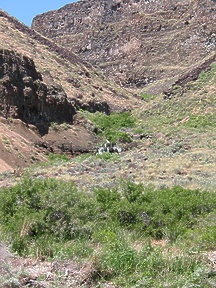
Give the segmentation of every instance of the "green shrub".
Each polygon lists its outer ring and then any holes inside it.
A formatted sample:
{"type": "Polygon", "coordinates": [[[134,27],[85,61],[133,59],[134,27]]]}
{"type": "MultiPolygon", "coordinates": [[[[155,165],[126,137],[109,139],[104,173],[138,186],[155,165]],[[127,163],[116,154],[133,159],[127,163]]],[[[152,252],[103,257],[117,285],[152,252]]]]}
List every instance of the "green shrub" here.
{"type": "Polygon", "coordinates": [[[196,218],[214,211],[214,205],[215,197],[214,193],[196,190],[188,190],[177,186],[170,189],[167,188],[159,190],[154,190],[146,188],[143,185],[134,183],[129,181],[123,181],[121,185],[122,198],[115,201],[115,197],[113,202],[109,201],[111,196],[114,192],[108,189],[98,189],[100,198],[96,201],[103,202],[104,207],[107,209],[106,213],[114,222],[123,227],[133,227],[134,229],[141,230],[146,234],[159,239],[164,237],[174,241],[179,237],[184,235],[187,231],[196,225],[196,218]]]}
{"type": "Polygon", "coordinates": [[[206,71],[202,71],[199,76],[198,81],[199,82],[204,83],[208,83],[214,76],[215,78],[216,66],[214,62],[210,67],[211,67],[210,69],[206,71]]]}
{"type": "Polygon", "coordinates": [[[216,127],[216,115],[214,114],[212,115],[203,115],[196,116],[198,115],[192,115],[188,121],[186,122],[186,126],[192,127],[195,128],[205,128],[207,126],[211,126],[216,127]]]}
{"type": "Polygon", "coordinates": [[[93,113],[84,112],[87,118],[88,118],[92,121],[95,126],[95,133],[104,135],[111,143],[117,142],[119,140],[131,141],[131,138],[129,134],[123,131],[121,131],[121,129],[126,128],[131,128],[135,127],[136,121],[136,120],[129,112],[117,113],[113,113],[109,115],[104,114],[97,112],[93,114],[93,113]]]}
{"type": "Polygon", "coordinates": [[[201,266],[201,261],[196,254],[188,254],[177,253],[180,246],[174,251],[160,247],[151,247],[151,238],[170,240],[170,243],[185,243],[184,249],[194,243],[201,249],[214,249],[215,245],[215,223],[214,225],[216,194],[212,192],[184,189],[178,186],[171,188],[166,188],[158,190],[123,179],[116,187],[110,188],[101,187],[92,192],[78,191],[74,183],[51,179],[34,179],[30,178],[25,178],[18,184],[12,187],[0,189],[0,219],[1,235],[8,235],[6,240],[10,242],[12,249],[20,255],[31,255],[35,257],[44,256],[54,258],[66,259],[76,257],[80,261],[90,261],[92,269],[89,275],[90,281],[97,283],[110,279],[121,287],[166,287],[168,282],[170,287],[184,287],[186,282],[199,287],[207,287],[205,277],[209,279],[214,277],[201,266]]]}
{"type": "Polygon", "coordinates": [[[26,243],[29,243],[33,240],[38,239],[47,235],[52,236],[52,240],[62,241],[77,238],[89,238],[91,234],[91,228],[86,224],[94,215],[94,206],[91,200],[84,195],[78,192],[74,184],[52,179],[30,179],[24,179],[22,183],[9,189],[3,189],[0,194],[0,216],[4,229],[8,230],[12,233],[13,241],[12,247],[21,254],[26,252],[26,243]]]}
{"type": "Polygon", "coordinates": [[[64,154],[59,154],[49,153],[47,157],[48,157],[49,161],[53,164],[54,162],[59,161],[65,162],[69,161],[70,158],[66,155],[64,154]]]}
{"type": "Polygon", "coordinates": [[[137,255],[136,251],[127,245],[122,242],[124,241],[114,242],[113,245],[109,245],[109,247],[105,246],[100,259],[101,263],[101,269],[104,270],[110,270],[113,275],[123,274],[126,275],[132,273],[136,270],[137,262],[137,255]]]}
{"type": "Polygon", "coordinates": [[[141,195],[144,189],[144,186],[141,184],[137,184],[131,181],[123,181],[122,184],[122,190],[123,196],[125,196],[127,200],[131,203],[131,202],[135,202],[141,195]]]}
{"type": "Polygon", "coordinates": [[[118,161],[120,157],[119,154],[115,153],[103,152],[105,153],[99,154],[95,154],[97,155],[93,156],[93,160],[94,158],[99,159],[103,159],[105,161],[118,161]]]}
{"type": "Polygon", "coordinates": [[[116,188],[112,189],[108,188],[99,188],[94,191],[94,194],[95,192],[97,202],[101,205],[101,207],[105,210],[112,208],[112,207],[115,203],[120,201],[120,195],[117,190],[116,188]]]}
{"type": "Polygon", "coordinates": [[[151,100],[155,98],[157,96],[150,94],[146,93],[142,93],[141,95],[142,99],[147,100],[151,100]]]}
{"type": "Polygon", "coordinates": [[[50,125],[50,126],[53,130],[58,131],[60,126],[59,125],[59,124],[55,122],[51,122],[50,125]]]}

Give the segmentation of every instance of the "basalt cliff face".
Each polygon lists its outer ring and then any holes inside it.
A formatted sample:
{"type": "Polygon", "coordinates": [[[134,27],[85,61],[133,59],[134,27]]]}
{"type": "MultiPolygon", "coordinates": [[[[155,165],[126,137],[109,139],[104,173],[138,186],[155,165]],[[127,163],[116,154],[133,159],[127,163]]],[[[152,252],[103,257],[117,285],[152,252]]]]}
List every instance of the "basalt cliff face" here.
{"type": "Polygon", "coordinates": [[[134,105],[134,100],[133,95],[109,79],[104,76],[101,71],[92,66],[90,63],[85,61],[67,49],[63,47],[56,42],[45,37],[21,23],[0,9],[0,25],[1,37],[0,35],[1,44],[0,48],[4,49],[13,50],[34,60],[37,70],[42,76],[45,83],[61,85],[70,100],[74,101],[74,105],[94,112],[98,110],[108,114],[116,110],[129,109],[131,105],[134,105]]]}
{"type": "Polygon", "coordinates": [[[44,83],[41,74],[37,71],[33,60],[25,56],[21,55],[9,50],[0,50],[0,115],[6,118],[16,118],[20,119],[26,123],[35,125],[43,133],[47,132],[50,122],[64,123],[62,122],[72,123],[75,113],[75,109],[72,104],[68,100],[66,94],[61,86],[52,84],[51,86],[44,83]]]}
{"type": "Polygon", "coordinates": [[[45,159],[43,154],[54,153],[64,153],[71,156],[86,152],[94,152],[98,141],[92,131],[85,126],[87,119],[81,119],[78,112],[80,108],[92,112],[99,111],[108,114],[115,111],[122,111],[129,110],[141,101],[131,93],[123,89],[112,80],[107,78],[96,68],[70,51],[32,29],[26,26],[0,9],[0,172],[8,169],[13,171],[15,167],[25,167],[36,161],[45,159]]]}
{"type": "Polygon", "coordinates": [[[69,4],[58,10],[52,11],[36,16],[33,20],[32,27],[36,30],[72,51],[77,53],[82,59],[87,60],[98,66],[110,77],[112,77],[122,85],[126,87],[143,87],[159,80],[171,79],[177,75],[182,73],[215,50],[216,40],[216,33],[215,29],[216,17],[216,5],[215,1],[209,0],[200,1],[190,0],[180,1],[174,0],[170,1],[144,0],[86,0],[69,4]]]}

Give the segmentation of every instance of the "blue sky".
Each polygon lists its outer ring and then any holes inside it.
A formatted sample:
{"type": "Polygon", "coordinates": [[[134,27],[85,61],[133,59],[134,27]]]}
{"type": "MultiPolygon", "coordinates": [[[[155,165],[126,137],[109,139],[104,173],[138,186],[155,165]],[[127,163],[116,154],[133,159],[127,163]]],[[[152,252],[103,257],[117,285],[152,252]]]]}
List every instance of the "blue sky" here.
{"type": "Polygon", "coordinates": [[[28,26],[30,26],[32,21],[33,17],[37,15],[48,11],[53,10],[60,8],[68,3],[77,2],[77,0],[39,0],[35,1],[29,0],[0,0],[0,9],[1,9],[7,12],[12,16],[13,16],[28,26]]]}

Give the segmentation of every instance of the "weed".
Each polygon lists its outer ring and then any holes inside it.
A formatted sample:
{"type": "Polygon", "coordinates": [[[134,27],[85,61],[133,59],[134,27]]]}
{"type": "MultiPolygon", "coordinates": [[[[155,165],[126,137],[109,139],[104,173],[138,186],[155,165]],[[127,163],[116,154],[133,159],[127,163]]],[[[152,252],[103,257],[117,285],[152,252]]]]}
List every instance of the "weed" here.
{"type": "Polygon", "coordinates": [[[155,99],[157,96],[158,95],[154,95],[146,93],[142,93],[141,96],[143,100],[147,101],[155,99]]]}
{"type": "Polygon", "coordinates": [[[79,163],[84,161],[89,158],[93,156],[92,155],[88,153],[86,153],[84,154],[78,155],[77,157],[73,159],[73,161],[78,162],[79,162],[79,163]]]}
{"type": "Polygon", "coordinates": [[[130,135],[122,130],[124,128],[131,128],[135,127],[136,119],[132,117],[130,113],[126,112],[120,113],[113,113],[110,115],[106,115],[98,112],[93,114],[88,112],[83,112],[85,116],[91,120],[95,126],[94,130],[96,134],[101,134],[107,138],[111,143],[114,143],[120,140],[131,141],[131,139],[130,135]]]}
{"type": "Polygon", "coordinates": [[[119,154],[115,153],[112,153],[107,152],[100,154],[96,154],[93,158],[95,157],[97,159],[101,159],[105,161],[118,161],[120,158],[119,154]]]}
{"type": "Polygon", "coordinates": [[[67,155],[63,154],[57,154],[49,153],[47,156],[50,161],[50,163],[53,163],[57,161],[65,162],[69,161],[69,157],[67,155]]]}
{"type": "Polygon", "coordinates": [[[106,188],[100,187],[91,192],[78,191],[74,183],[51,179],[34,179],[27,177],[18,184],[0,191],[0,218],[1,232],[11,244],[12,249],[22,255],[32,255],[36,257],[45,257],[66,259],[76,257],[80,261],[90,261],[92,268],[85,278],[96,283],[111,280],[121,287],[157,287],[166,287],[168,282],[171,287],[182,287],[187,283],[201,287],[207,287],[206,280],[215,276],[202,266],[198,254],[190,255],[186,247],[191,245],[191,238],[194,243],[199,243],[201,249],[215,247],[215,224],[211,217],[215,218],[215,193],[204,191],[184,189],[180,187],[167,188],[156,190],[152,187],[134,183],[128,180],[121,180],[118,185],[112,188],[106,188]],[[176,245],[181,242],[185,244],[184,253],[178,249],[173,251],[173,245],[163,251],[161,246],[155,247],[150,244],[158,239],[162,239],[176,245]]]}
{"type": "Polygon", "coordinates": [[[138,128],[134,130],[134,134],[140,134],[144,133],[144,130],[142,128],[138,128]]]}
{"type": "Polygon", "coordinates": [[[58,131],[59,129],[59,124],[55,122],[51,122],[50,125],[50,126],[53,130],[58,131]]]}
{"type": "Polygon", "coordinates": [[[11,144],[7,137],[3,135],[3,141],[5,145],[10,145],[11,144]]]}
{"type": "Polygon", "coordinates": [[[71,125],[67,123],[64,123],[60,125],[63,130],[67,130],[72,128],[72,125],[71,125]]]}
{"type": "Polygon", "coordinates": [[[186,123],[185,125],[190,127],[197,128],[206,128],[204,127],[209,126],[216,127],[216,112],[215,114],[207,115],[201,116],[203,115],[192,115],[186,123]]]}

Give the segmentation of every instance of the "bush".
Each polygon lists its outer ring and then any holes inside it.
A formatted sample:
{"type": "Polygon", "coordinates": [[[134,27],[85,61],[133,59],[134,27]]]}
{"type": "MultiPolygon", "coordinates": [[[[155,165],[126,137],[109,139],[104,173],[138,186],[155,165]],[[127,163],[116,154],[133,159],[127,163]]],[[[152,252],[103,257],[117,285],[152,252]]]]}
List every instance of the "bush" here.
{"type": "Polygon", "coordinates": [[[69,161],[69,157],[67,155],[63,154],[59,154],[49,153],[48,156],[47,156],[50,161],[51,165],[52,164],[57,161],[65,162],[69,161]]]}
{"type": "Polygon", "coordinates": [[[184,189],[178,186],[174,187],[171,189],[166,188],[159,190],[154,190],[147,188],[140,184],[136,184],[130,181],[123,181],[120,188],[121,188],[122,197],[120,198],[116,196],[116,190],[104,189],[101,188],[95,192],[97,195],[97,200],[106,212],[107,217],[112,219],[113,222],[121,226],[135,229],[139,232],[140,228],[145,234],[158,239],[167,238],[175,242],[179,237],[183,237],[187,231],[196,226],[196,219],[214,211],[214,202],[216,197],[214,193],[204,191],[184,189]]]}
{"type": "Polygon", "coordinates": [[[186,122],[186,126],[192,127],[195,128],[205,128],[207,126],[211,126],[215,127],[216,125],[216,114],[212,114],[214,115],[203,115],[205,116],[199,115],[201,116],[192,115],[188,121],[186,122]]]}
{"type": "Polygon", "coordinates": [[[20,254],[24,253],[25,255],[26,248],[32,240],[36,240],[47,235],[52,238],[52,241],[56,240],[59,241],[70,240],[76,238],[89,238],[91,234],[90,228],[86,225],[88,221],[92,219],[95,211],[94,206],[90,198],[78,192],[74,184],[52,179],[47,179],[41,180],[28,178],[30,179],[25,179],[18,185],[7,189],[3,189],[0,194],[0,216],[4,229],[8,230],[12,233],[13,243],[12,247],[20,254]]]}
{"type": "Polygon", "coordinates": [[[120,140],[127,141],[131,141],[131,138],[129,134],[123,131],[120,130],[123,128],[131,128],[135,127],[136,119],[132,117],[130,113],[129,112],[117,113],[113,113],[110,115],[103,114],[98,112],[94,113],[84,112],[87,118],[88,118],[92,121],[95,126],[94,130],[96,134],[101,134],[103,135],[112,143],[116,142],[120,140]]]}
{"type": "Polygon", "coordinates": [[[80,261],[89,259],[92,268],[89,274],[89,280],[96,283],[112,278],[116,284],[125,287],[166,287],[168,282],[170,287],[182,287],[186,282],[199,287],[207,287],[204,277],[214,277],[200,266],[201,260],[195,255],[179,253],[180,245],[176,250],[160,247],[152,247],[151,238],[170,240],[173,244],[177,240],[191,246],[191,242],[197,244],[202,249],[214,249],[215,243],[215,226],[214,222],[216,195],[210,192],[185,189],[179,186],[158,190],[123,179],[115,188],[99,188],[92,192],[79,192],[74,183],[50,179],[34,179],[30,178],[24,178],[19,184],[9,188],[3,188],[0,192],[0,222],[2,235],[6,234],[13,250],[20,255],[32,255],[36,257],[44,256],[65,259],[76,257],[80,261]]]}

